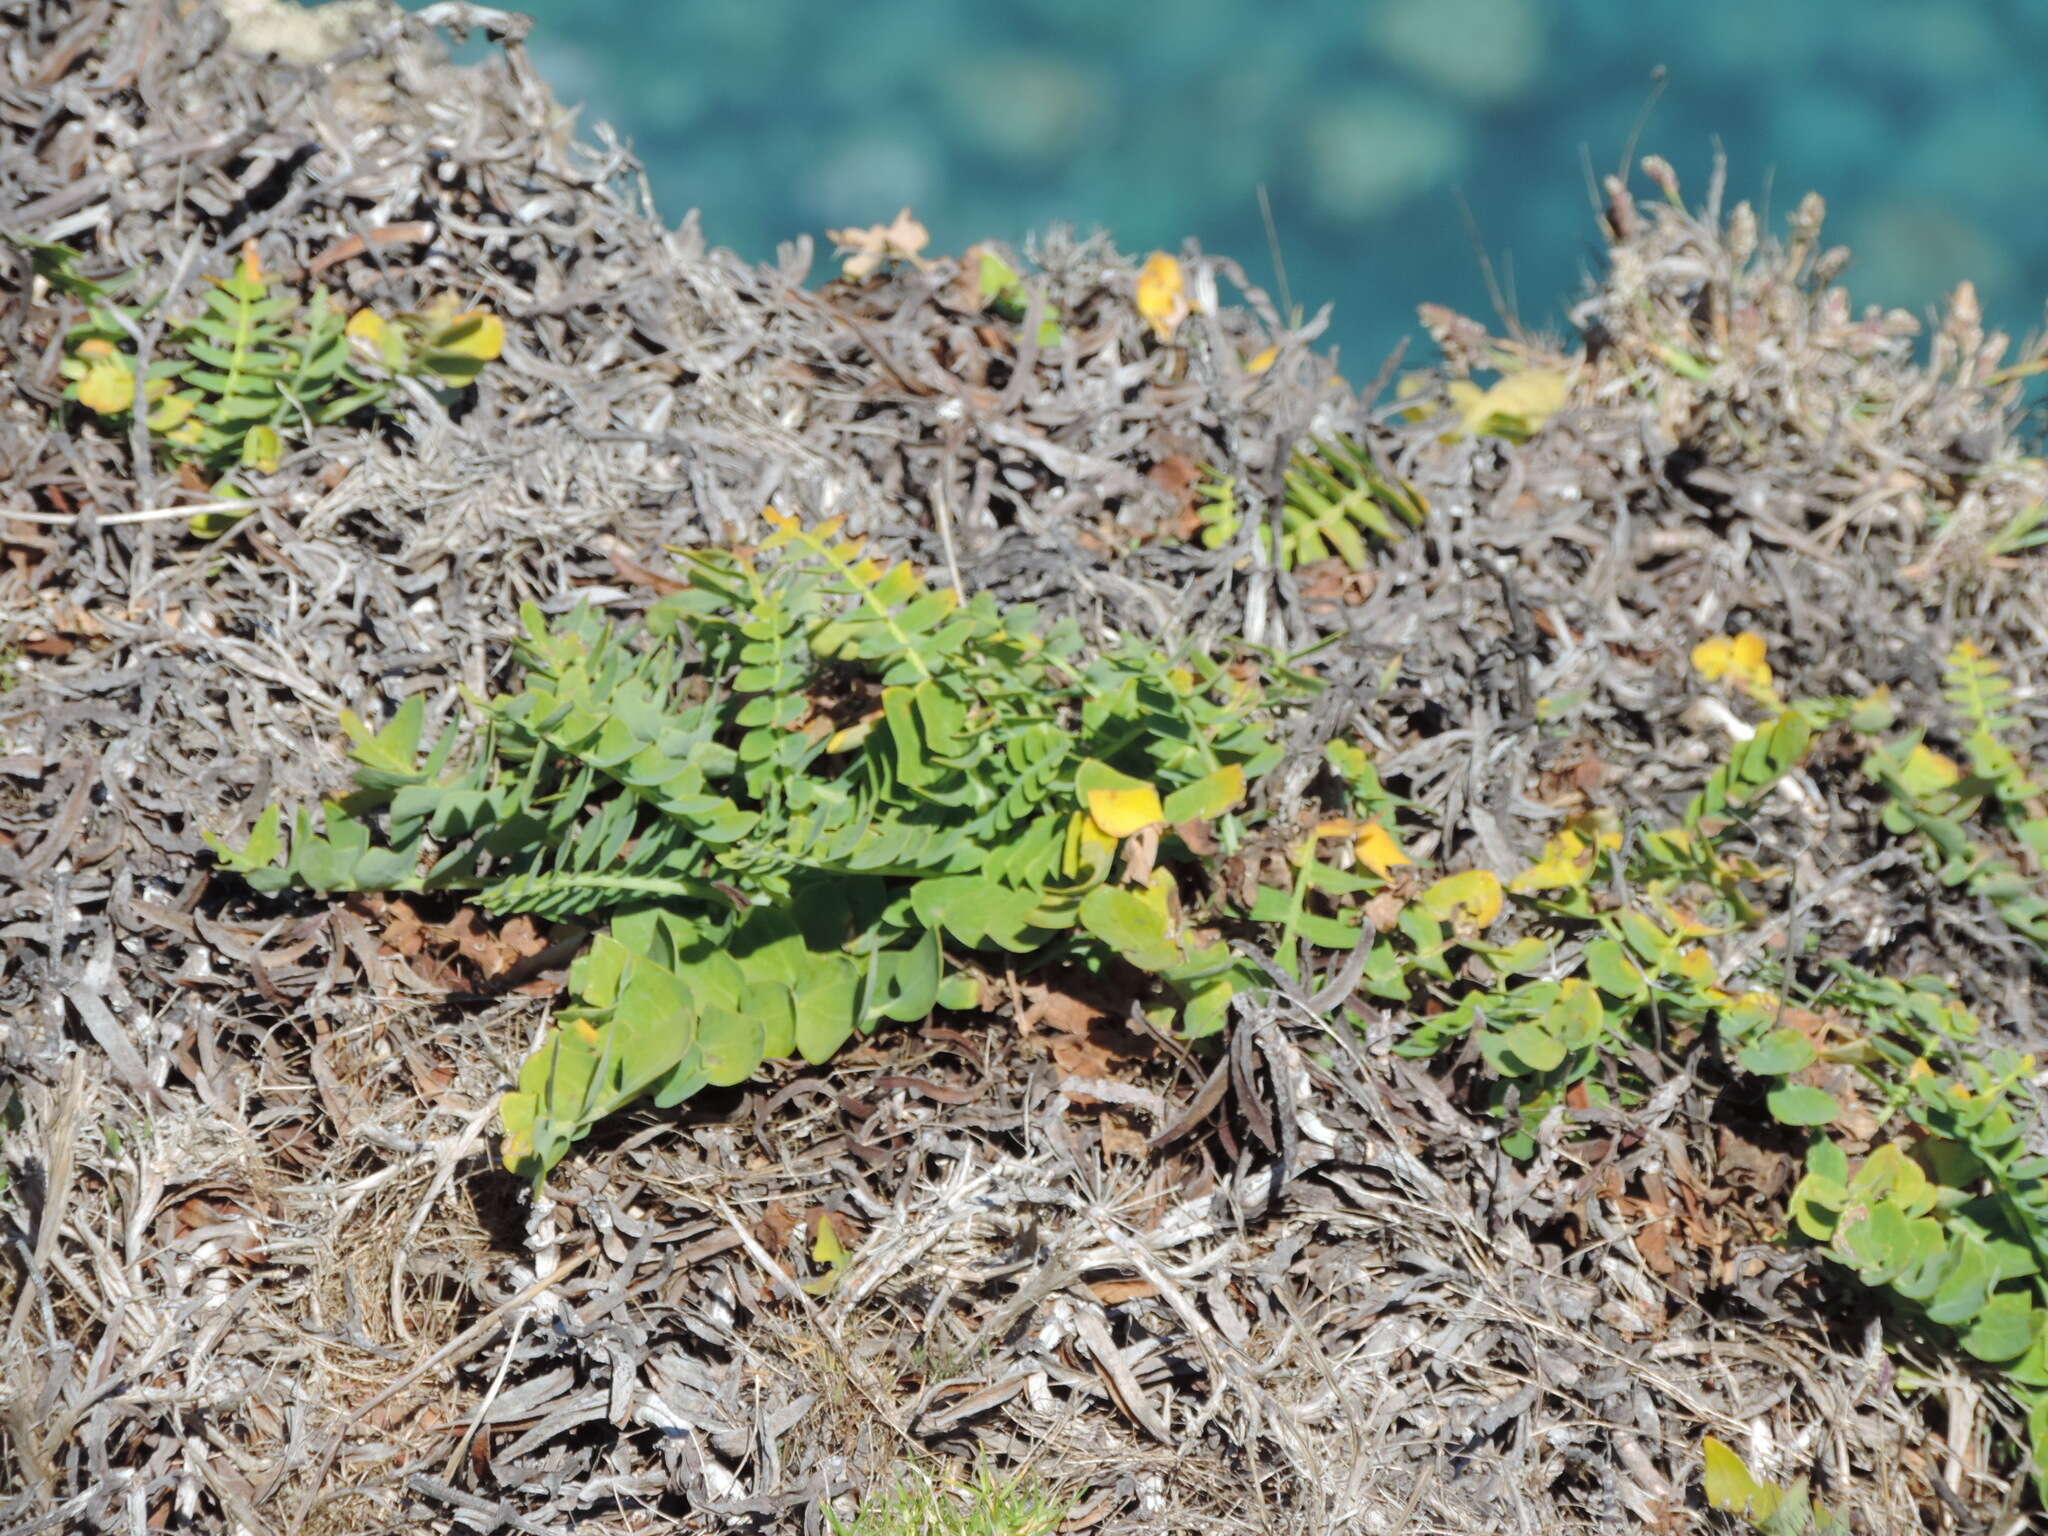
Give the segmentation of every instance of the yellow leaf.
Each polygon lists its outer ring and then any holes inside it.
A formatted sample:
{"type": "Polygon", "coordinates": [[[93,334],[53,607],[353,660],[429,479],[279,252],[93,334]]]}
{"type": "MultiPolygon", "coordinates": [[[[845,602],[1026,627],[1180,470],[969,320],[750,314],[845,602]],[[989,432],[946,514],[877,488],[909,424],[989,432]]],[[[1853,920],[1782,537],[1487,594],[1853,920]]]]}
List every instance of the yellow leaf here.
{"type": "Polygon", "coordinates": [[[1706,1496],[1710,1505],[1719,1510],[1739,1514],[1746,1514],[1764,1487],[1750,1473],[1741,1457],[1728,1446],[1713,1436],[1706,1436],[1703,1442],[1706,1496]]]}
{"type": "Polygon", "coordinates": [[[193,394],[176,394],[163,399],[149,415],[148,423],[152,431],[166,435],[172,434],[189,422],[198,402],[193,394]]]}
{"type": "Polygon", "coordinates": [[[838,1236],[829,1215],[821,1214],[811,1256],[815,1261],[833,1267],[841,1267],[846,1263],[850,1255],[838,1236]]]}
{"type": "Polygon", "coordinates": [[[353,314],[345,327],[345,334],[352,340],[365,343],[373,350],[380,350],[382,341],[388,329],[387,324],[379,314],[368,308],[361,308],[353,314]]]}
{"type": "Polygon", "coordinates": [[[1725,678],[1740,691],[1761,702],[1775,702],[1774,675],[1767,661],[1767,646],[1762,636],[1753,631],[1745,630],[1732,637],[1710,637],[1694,648],[1691,658],[1695,670],[1709,682],[1725,678]]]}
{"type": "Polygon", "coordinates": [[[1099,760],[1087,759],[1077,766],[1073,784],[1089,819],[1100,832],[1114,839],[1127,836],[1164,821],[1164,807],[1156,788],[1099,760]]]}
{"type": "MultiPolygon", "coordinates": [[[[135,375],[130,371],[125,356],[103,354],[86,361],[86,376],[78,382],[78,403],[89,411],[108,416],[135,409],[135,375]]],[[[77,350],[83,351],[93,342],[87,342],[77,350]]]]}
{"type": "Polygon", "coordinates": [[[260,283],[264,282],[264,273],[257,243],[253,238],[244,241],[240,264],[241,275],[252,283],[260,283]]]}
{"type": "Polygon", "coordinates": [[[1401,848],[1394,834],[1376,818],[1369,821],[1357,832],[1354,847],[1358,860],[1382,879],[1388,878],[1393,868],[1400,865],[1410,865],[1413,861],[1401,848]]]}
{"type": "Polygon", "coordinates": [[[1126,837],[1164,821],[1162,801],[1153,785],[1142,785],[1132,789],[1096,789],[1088,792],[1085,798],[1090,818],[1101,831],[1113,837],[1126,837]]]}
{"type": "Polygon", "coordinates": [[[1907,759],[1907,776],[1914,788],[1924,784],[1937,788],[1951,787],[1961,780],[1961,769],[1955,760],[1920,743],[1912,749],[1907,759]]]}
{"type": "Polygon", "coordinates": [[[530,1131],[509,1132],[503,1139],[501,1146],[501,1156],[504,1166],[510,1171],[517,1172],[522,1164],[532,1155],[534,1149],[530,1131]]]}
{"type": "Polygon", "coordinates": [[[883,716],[879,711],[832,734],[826,743],[825,750],[829,755],[849,751],[860,745],[867,739],[883,716]]]}
{"type": "Polygon", "coordinates": [[[1495,435],[1519,442],[1531,436],[1567,402],[1569,377],[1561,370],[1530,367],[1505,376],[1485,390],[1468,380],[1451,381],[1445,391],[1462,421],[1451,436],[1495,435]]]}
{"type": "Polygon", "coordinates": [[[501,356],[505,337],[503,323],[493,314],[482,309],[455,313],[451,302],[433,307],[423,319],[428,328],[417,355],[419,367],[450,387],[459,388],[472,383],[486,363],[501,356]]]}
{"type": "Polygon", "coordinates": [[[821,1213],[811,1252],[813,1261],[825,1267],[826,1273],[819,1278],[804,1285],[803,1289],[812,1296],[821,1297],[830,1293],[837,1285],[850,1265],[850,1253],[839,1238],[828,1214],[821,1213]]]}
{"type": "Polygon", "coordinates": [[[1698,984],[1709,984],[1717,980],[1717,972],[1712,957],[1705,949],[1695,945],[1688,947],[1680,953],[1677,969],[1681,975],[1698,984]]]}
{"type": "Polygon", "coordinates": [[[1569,827],[1547,841],[1542,859],[1514,877],[1507,888],[1518,894],[1556,888],[1577,889],[1587,884],[1597,864],[1597,847],[1569,827]]]}
{"type": "Polygon", "coordinates": [[[1497,875],[1488,870],[1476,869],[1445,877],[1431,886],[1418,897],[1417,904],[1432,917],[1482,931],[1498,917],[1503,903],[1503,886],[1497,875]]]}
{"type": "Polygon", "coordinates": [[[1170,341],[1179,325],[1191,311],[1185,292],[1185,283],[1180,263],[1167,252],[1154,252],[1148,259],[1137,281],[1136,308],[1162,342],[1170,341]]]}
{"type": "Polygon", "coordinates": [[[505,338],[503,322],[493,313],[486,310],[469,310],[455,315],[444,328],[430,338],[429,344],[433,351],[481,362],[495,360],[501,356],[505,338]]]}
{"type": "Polygon", "coordinates": [[[1277,344],[1268,347],[1249,360],[1245,365],[1246,373],[1253,375],[1258,375],[1270,369],[1277,359],[1279,350],[1277,344]]]}

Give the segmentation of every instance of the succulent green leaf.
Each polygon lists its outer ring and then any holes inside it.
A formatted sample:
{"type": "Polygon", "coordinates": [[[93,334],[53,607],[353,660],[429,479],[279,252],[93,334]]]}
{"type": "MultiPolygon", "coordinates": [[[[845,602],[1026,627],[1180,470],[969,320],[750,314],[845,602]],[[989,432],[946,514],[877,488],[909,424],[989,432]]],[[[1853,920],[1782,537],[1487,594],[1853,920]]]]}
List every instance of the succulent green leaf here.
{"type": "Polygon", "coordinates": [[[1960,1340],[1961,1347],[1975,1358],[1990,1364],[2006,1364],[2027,1353],[2048,1323],[2048,1314],[2031,1304],[2025,1295],[2016,1290],[2003,1290],[1992,1296],[1977,1313],[1960,1340]]]}
{"type": "Polygon", "coordinates": [[[1818,1053],[1807,1036],[1789,1026],[1771,1030],[1761,1038],[1744,1047],[1737,1055],[1737,1060],[1744,1070],[1759,1076],[1785,1076],[1811,1066],[1818,1058],[1818,1053]]]}
{"type": "Polygon", "coordinates": [[[1798,1127],[1827,1125],[1840,1113],[1840,1106],[1834,1096],[1821,1089],[1802,1084],[1784,1084],[1770,1091],[1766,1103],[1773,1118],[1783,1124],[1798,1127]]]}

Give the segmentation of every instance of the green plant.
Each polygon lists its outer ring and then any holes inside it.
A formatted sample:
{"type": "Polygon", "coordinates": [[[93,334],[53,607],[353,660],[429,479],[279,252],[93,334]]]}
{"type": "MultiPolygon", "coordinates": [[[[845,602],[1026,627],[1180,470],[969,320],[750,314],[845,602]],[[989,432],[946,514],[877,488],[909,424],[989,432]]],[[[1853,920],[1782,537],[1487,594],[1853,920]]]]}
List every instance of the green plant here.
{"type": "Polygon", "coordinates": [[[1075,627],[929,588],[909,566],[883,567],[829,524],[811,531],[770,511],[775,530],[758,554],[694,554],[689,586],[648,613],[643,644],[583,610],[553,624],[528,607],[519,691],[475,702],[482,731],[465,754],[452,727],[423,752],[424,709],[415,698],[378,732],[347,716],[359,790],[315,819],[301,811],[288,844],[273,806],[238,850],[216,842],[224,864],[264,889],[459,891],[487,910],[573,922],[598,932],[570,974],[573,997],[503,1104],[508,1164],[539,1176],[600,1119],[644,1094],[670,1106],[707,1086],[740,1083],[769,1058],[827,1059],[855,1032],[973,1002],[972,976],[947,970],[946,953],[994,952],[1137,972],[1191,1037],[1221,1029],[1230,997],[1261,977],[1184,911],[1175,872],[1200,873],[1179,828],[1209,823],[1225,848],[1239,844],[1246,787],[1282,757],[1268,730],[1272,708],[1309,686],[1281,670],[1262,688],[1253,669],[1131,640],[1090,658],[1075,627]],[[1146,868],[1110,883],[1119,848],[1143,837],[1146,868]]]}
{"type": "MultiPolygon", "coordinates": [[[[1353,570],[1363,570],[1369,562],[1368,536],[1390,543],[1401,540],[1405,527],[1419,527],[1426,517],[1427,505],[1411,488],[1380,470],[1368,451],[1346,435],[1295,452],[1286,475],[1277,561],[1284,570],[1335,556],[1353,570]]],[[[1235,479],[1210,469],[1198,488],[1201,540],[1207,548],[1220,548],[1235,537],[1241,522],[1235,479]]],[[[1260,539],[1271,551],[1271,531],[1261,527],[1260,539]]]]}
{"type": "Polygon", "coordinates": [[[2028,939],[2048,963],[2048,888],[2037,871],[2048,857],[2048,797],[2009,742],[2018,725],[2008,710],[2013,688],[1997,664],[1967,640],[1953,648],[1944,671],[1946,697],[1967,725],[1963,740],[1969,768],[1926,746],[1917,733],[1874,749],[1865,760],[1864,773],[1890,794],[1882,822],[1894,835],[1918,837],[1928,865],[1942,885],[1960,888],[1990,904],[2009,928],[2028,939]],[[2016,843],[2031,871],[2005,850],[2016,843]]]}
{"type": "Polygon", "coordinates": [[[1878,1130],[1867,1154],[1852,1162],[1851,1146],[1825,1135],[1814,1138],[1790,1206],[1795,1227],[1843,1269],[1949,1337],[1968,1355],[1994,1369],[2027,1411],[2036,1473],[2048,1478],[2048,1181],[2048,1160],[2025,1145],[2024,1128],[2041,1124],[2033,1058],[1977,1046],[1981,1027],[1944,984],[1927,978],[1904,984],[1837,963],[1836,1005],[1857,1021],[1871,1080],[1883,1089],[1878,1130]]]}
{"type": "MultiPolygon", "coordinates": [[[[151,439],[175,462],[188,464],[212,481],[215,494],[229,499],[242,494],[230,477],[240,471],[273,472],[290,444],[310,429],[387,407],[398,379],[412,377],[461,388],[502,349],[502,324],[484,310],[459,311],[452,296],[444,296],[421,313],[386,321],[370,309],[347,317],[323,287],[304,302],[265,274],[252,241],[229,276],[213,280],[198,314],[165,330],[139,390],[151,439]]],[[[32,246],[38,272],[55,288],[85,303],[86,317],[66,335],[66,396],[119,426],[138,408],[134,333],[157,305],[117,302],[128,277],[97,283],[78,272],[76,253],[63,246],[32,246]]],[[[202,515],[194,529],[217,533],[231,519],[202,515]]]]}
{"type": "Polygon", "coordinates": [[[2048,500],[2031,504],[2017,512],[1984,542],[1985,553],[1993,557],[2011,557],[2048,544],[2048,500]]]}
{"type": "MultiPolygon", "coordinates": [[[[1435,954],[1402,961],[1393,982],[1420,981],[1439,1001],[1397,1049],[1430,1057],[1471,1036],[1488,1073],[1480,1088],[1490,1109],[1510,1120],[1502,1149],[1529,1156],[1541,1121],[1562,1105],[1637,1100],[1649,1089],[1639,1054],[1654,1039],[1713,1039],[1728,1065],[1763,1082],[1770,1118],[1810,1132],[1805,1174],[1791,1200],[1792,1225],[1836,1263],[1993,1370],[2026,1412],[2036,1474],[2048,1474],[2048,1161],[2025,1146],[2023,1128],[2041,1123],[2032,1059],[1981,1047],[1979,1025],[1943,982],[1890,980],[1834,961],[1827,1016],[1795,1007],[1769,984],[1783,967],[1757,963],[1749,987],[1724,974],[1707,941],[1748,931],[1763,917],[1761,889],[1773,876],[1729,845],[1767,792],[1808,760],[1818,729],[1883,732],[1893,724],[1889,699],[1803,701],[1760,729],[1708,777],[1677,828],[1638,834],[1624,870],[1618,835],[1596,815],[1566,824],[1539,862],[1507,884],[1509,894],[1549,920],[1541,979],[1473,981],[1468,962],[1447,973],[1435,954]]],[[[1985,896],[2015,930],[2033,936],[2036,893],[1988,837],[2035,846],[2041,792],[2014,748],[2010,685],[1992,661],[1965,643],[1949,657],[1945,695],[1963,722],[1967,771],[1909,737],[1869,753],[1864,771],[1893,794],[1884,825],[1925,839],[1941,879],[1985,896]]],[[[1834,1530],[1796,1487],[1749,1507],[1762,1530],[1834,1530]]]]}
{"type": "Polygon", "coordinates": [[[1851,1536],[1851,1527],[1845,1516],[1812,1499],[1804,1476],[1785,1486],[1753,1475],[1739,1454],[1715,1437],[1707,1435],[1703,1442],[1705,1492],[1711,1507],[1738,1516],[1766,1536],[1851,1536]]]}
{"type": "Polygon", "coordinates": [[[827,1517],[835,1536],[1049,1536],[1066,1520],[1073,1501],[1057,1496],[1029,1475],[1004,1476],[982,1467],[968,1483],[950,1475],[919,1472],[893,1489],[864,1496],[851,1522],[843,1522],[828,1512],[827,1517]]]}
{"type": "MultiPolygon", "coordinates": [[[[979,299],[986,310],[1012,322],[1022,322],[1028,317],[1029,297],[1022,276],[990,248],[978,245],[967,254],[975,260],[976,281],[979,299]]],[[[1065,336],[1058,309],[1049,306],[1039,326],[1037,345],[1042,349],[1059,345],[1065,336]]]]}

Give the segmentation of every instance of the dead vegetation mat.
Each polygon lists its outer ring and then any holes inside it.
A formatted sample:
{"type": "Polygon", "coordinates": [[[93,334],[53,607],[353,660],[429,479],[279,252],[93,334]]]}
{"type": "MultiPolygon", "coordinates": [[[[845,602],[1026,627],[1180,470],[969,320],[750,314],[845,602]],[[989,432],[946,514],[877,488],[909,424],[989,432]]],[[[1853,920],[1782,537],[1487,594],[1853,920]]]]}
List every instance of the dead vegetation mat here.
{"type": "MultiPolygon", "coordinates": [[[[576,132],[521,50],[523,19],[458,2],[353,17],[339,53],[288,63],[249,16],[144,0],[0,4],[0,224],[181,299],[255,247],[266,266],[398,311],[450,290],[504,318],[505,352],[460,398],[420,394],[397,425],[326,427],[249,485],[255,511],[209,541],[185,523],[207,491],[64,402],[57,368],[76,307],[35,287],[24,251],[0,277],[0,624],[14,652],[0,708],[0,1063],[7,1187],[0,1197],[0,1531],[817,1530],[907,1464],[1024,1467],[1072,1496],[1072,1531],[1482,1532],[1705,1529],[1698,1446],[1708,1432],[1819,1482],[1863,1531],[2036,1529],[1990,1452],[2008,1408],[1956,1360],[1884,1340],[1879,1313],[1778,1242],[1793,1162],[1698,1074],[1527,1164],[1504,1158],[1453,1067],[1404,1062],[1380,1035],[1329,1027],[1277,993],[1204,1057],[1130,1028],[1117,1001],[1025,977],[990,1015],[888,1031],[832,1063],[613,1123],[559,1167],[538,1202],[493,1159],[492,1110],[560,985],[543,933],[430,904],[258,897],[214,871],[200,836],[339,788],[338,711],[377,716],[416,693],[442,714],[501,667],[520,601],[634,610],[664,586],[668,547],[749,539],[766,504],[848,525],[970,587],[1072,613],[1090,627],[1312,646],[1330,687],[1300,746],[1354,731],[1443,831],[1437,856],[1521,868],[1575,808],[1665,820],[1726,749],[1687,657],[1703,637],[1758,630],[1788,693],[1893,696],[1932,718],[1942,654],[1966,637],[2011,660],[2037,747],[2048,566],[1993,537],[2048,488],[2017,438],[2010,364],[1961,289],[1934,325],[1850,309],[1812,199],[1773,237],[1747,211],[1607,188],[1607,264],[1567,346],[1424,310],[1437,353],[1416,396],[1356,386],[1228,260],[1182,252],[1193,311],[1167,344],[1133,307],[1138,268],[1101,239],[1048,234],[1020,258],[1064,342],[989,321],[946,259],[818,283],[808,238],[755,267],[657,219],[629,154],[576,132]],[[1198,538],[1203,465],[1228,471],[1253,514],[1276,504],[1291,454],[1341,431],[1427,500],[1424,528],[1356,572],[1333,559],[1292,571],[1198,538]],[[1534,435],[1449,434],[1429,403],[1505,355],[1566,372],[1570,394],[1534,435]],[[854,1262],[822,1296],[799,1289],[825,1212],[854,1262]],[[450,63],[446,29],[488,36],[481,63],[450,63]]],[[[1942,971],[2018,1045],[2042,1039],[2042,970],[1987,912],[1871,842],[1869,810],[1845,792],[1780,826],[1805,932],[1887,974],[1942,971]]]]}

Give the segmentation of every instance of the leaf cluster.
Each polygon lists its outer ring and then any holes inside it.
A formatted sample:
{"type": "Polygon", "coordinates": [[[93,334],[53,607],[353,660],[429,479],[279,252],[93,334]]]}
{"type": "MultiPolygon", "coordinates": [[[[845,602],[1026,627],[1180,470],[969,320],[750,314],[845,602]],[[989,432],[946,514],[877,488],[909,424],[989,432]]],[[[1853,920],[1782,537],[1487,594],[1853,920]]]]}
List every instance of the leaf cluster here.
{"type": "MultiPolygon", "coordinates": [[[[1350,437],[1342,435],[1318,441],[1294,454],[1286,474],[1276,561],[1285,570],[1329,558],[1341,558],[1352,571],[1364,570],[1370,562],[1369,540],[1398,543],[1407,529],[1420,526],[1427,516],[1427,503],[1410,487],[1378,466],[1369,451],[1350,437]]],[[[1236,537],[1242,520],[1235,479],[1211,470],[1197,489],[1202,544],[1219,549],[1236,537]]],[[[1261,526],[1260,539],[1270,553],[1275,549],[1271,530],[1261,526]]]]}
{"type": "MultiPolygon", "coordinates": [[[[1476,1088],[1517,1158],[1571,1127],[1572,1111],[1639,1102],[1660,1082],[1667,1051],[1701,1048],[1755,1084],[1771,1119],[1809,1135],[1793,1226],[1859,1280],[1953,1337],[2030,1405],[2036,1466],[2048,1467],[2048,1162],[2026,1151],[2033,1064],[1979,1049],[1977,1023],[1941,983],[1884,979],[1837,964],[1825,1013],[1794,1007],[1774,966],[1741,958],[1774,877],[1738,846],[1768,791],[1802,771],[1824,735],[1889,730],[1887,699],[1802,701],[1786,707],[1712,773],[1674,826],[1625,834],[1611,813],[1587,812],[1563,825],[1534,864],[1514,874],[1422,868],[1403,846],[1415,807],[1385,787],[1366,753],[1343,739],[1325,747],[1321,818],[1281,825],[1253,808],[1258,780],[1282,760],[1275,724],[1313,685],[1282,666],[1129,640],[1089,648],[1073,625],[931,587],[909,566],[878,563],[832,522],[813,530],[775,514],[760,550],[691,554],[690,584],[625,631],[584,610],[554,621],[527,609],[517,688],[474,704],[477,731],[465,747],[452,726],[429,745],[417,700],[377,731],[350,717],[358,791],[284,833],[274,808],[222,862],[262,887],[457,891],[487,910],[552,918],[595,934],[570,974],[573,1002],[548,1029],[503,1105],[508,1163],[539,1177],[603,1117],[644,1095],[665,1106],[794,1054],[818,1063],[878,1024],[974,1004],[982,964],[1075,966],[1137,978],[1152,1022],[1196,1038],[1223,1028],[1232,999],[1288,978],[1306,988],[1349,966],[1355,1009],[1376,1001],[1412,1021],[1398,1051],[1422,1058],[1470,1046],[1476,1088]]],[[[1950,694],[1974,742],[1967,774],[1911,737],[1865,759],[1913,835],[1972,816],[2032,818],[2035,788],[2010,747],[2009,695],[1991,663],[1967,652],[1952,661],[1950,694]]]]}
{"type": "Polygon", "coordinates": [[[2043,962],[2048,964],[2048,886],[2040,872],[2048,857],[2048,796],[2011,743],[2019,724],[2011,709],[2013,689],[1998,663],[1966,640],[1953,648],[1944,668],[1945,695],[1964,723],[1962,742],[1968,767],[1926,746],[1918,733],[1875,747],[1864,762],[1865,775],[1889,793],[1882,820],[1888,832],[1917,839],[1929,867],[1942,885],[1963,890],[1989,904],[2008,927],[2031,943],[2043,962]]]}
{"type": "Polygon", "coordinates": [[[1852,1526],[1843,1514],[1813,1499],[1804,1476],[1785,1486],[1754,1475],[1737,1452],[1715,1437],[1707,1435],[1703,1442],[1706,1496],[1710,1507],[1739,1516],[1764,1536],[1851,1536],[1852,1526]]]}
{"type": "Polygon", "coordinates": [[[1235,844],[1245,831],[1233,810],[1282,753],[1269,730],[1274,705],[1307,692],[1307,680],[1131,639],[1091,654],[1075,626],[929,587],[911,566],[879,564],[831,523],[813,531],[771,513],[776,530],[758,552],[694,554],[690,582],[627,634],[584,610],[555,623],[528,607],[518,690],[475,702],[480,732],[464,753],[452,728],[428,747],[417,700],[377,733],[350,717],[359,792],[298,820],[288,841],[274,809],[222,861],[261,886],[461,892],[484,908],[574,923],[597,934],[570,976],[575,1003],[550,1030],[504,1105],[507,1162],[541,1174],[600,1119],[644,1094],[665,1106],[794,1053],[822,1062],[857,1032],[972,1001],[977,988],[946,956],[981,954],[1135,969],[1158,987],[1160,1014],[1196,1036],[1222,1027],[1229,999],[1258,975],[1183,909],[1180,877],[1200,874],[1182,827],[1235,844]],[[1142,838],[1149,868],[1112,885],[1117,853],[1142,838]]]}
{"type": "Polygon", "coordinates": [[[38,270],[53,287],[83,301],[86,315],[66,336],[66,397],[118,424],[142,409],[152,440],[175,462],[193,465],[225,498],[241,494],[229,477],[241,471],[274,472],[289,447],[313,429],[388,408],[400,378],[419,378],[450,389],[464,386],[502,349],[502,324],[484,310],[459,311],[451,294],[422,312],[387,321],[368,308],[347,316],[323,286],[305,301],[266,274],[252,242],[228,277],[211,279],[198,314],[167,328],[141,381],[136,376],[135,336],[156,303],[125,304],[116,297],[130,279],[95,282],[79,273],[76,254],[63,246],[36,247],[38,270]]]}

